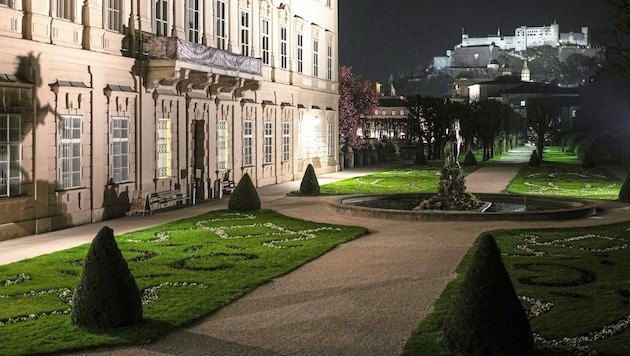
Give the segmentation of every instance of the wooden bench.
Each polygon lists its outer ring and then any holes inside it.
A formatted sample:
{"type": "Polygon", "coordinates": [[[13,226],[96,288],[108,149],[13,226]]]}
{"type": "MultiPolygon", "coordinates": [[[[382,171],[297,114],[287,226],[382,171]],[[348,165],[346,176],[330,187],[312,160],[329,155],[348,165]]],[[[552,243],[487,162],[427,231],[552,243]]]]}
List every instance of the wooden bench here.
{"type": "Polygon", "coordinates": [[[176,202],[175,203],[183,202],[187,203],[189,199],[188,195],[180,191],[174,190],[170,190],[166,191],[156,192],[150,194],[149,199],[149,204],[152,211],[156,209],[168,207],[170,203],[176,202]]]}
{"type": "Polygon", "coordinates": [[[221,189],[224,195],[225,194],[232,194],[235,188],[235,182],[232,180],[223,180],[219,183],[221,184],[221,189]]]}

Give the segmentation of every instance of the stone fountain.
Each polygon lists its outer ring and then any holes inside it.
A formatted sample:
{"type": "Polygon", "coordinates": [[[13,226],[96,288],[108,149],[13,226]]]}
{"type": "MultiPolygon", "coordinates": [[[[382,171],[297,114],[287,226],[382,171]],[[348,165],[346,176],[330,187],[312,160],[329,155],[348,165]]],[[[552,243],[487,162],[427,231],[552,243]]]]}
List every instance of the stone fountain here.
{"type": "Polygon", "coordinates": [[[459,127],[459,122],[456,120],[450,132],[449,139],[445,145],[444,152],[444,165],[441,171],[440,180],[437,194],[424,201],[413,209],[416,210],[457,210],[457,211],[478,209],[483,204],[470,194],[465,192],[466,189],[463,171],[457,159],[459,155],[462,142],[459,127]]]}

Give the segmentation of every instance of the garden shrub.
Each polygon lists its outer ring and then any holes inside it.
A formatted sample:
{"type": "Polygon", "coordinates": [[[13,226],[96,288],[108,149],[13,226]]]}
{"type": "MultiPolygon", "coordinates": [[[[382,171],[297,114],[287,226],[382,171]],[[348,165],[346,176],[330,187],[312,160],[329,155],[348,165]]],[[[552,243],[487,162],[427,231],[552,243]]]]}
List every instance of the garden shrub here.
{"type": "Polygon", "coordinates": [[[423,150],[417,150],[416,153],[414,161],[414,164],[420,166],[424,166],[428,164],[428,162],[423,150]]]}
{"type": "Polygon", "coordinates": [[[232,212],[247,212],[259,210],[261,209],[261,203],[259,197],[248,173],[245,173],[237,185],[230,197],[228,204],[228,210],[232,212]]]}
{"type": "Polygon", "coordinates": [[[116,243],[112,229],[105,225],[97,234],[93,240],[84,262],[83,270],[73,296],[71,319],[73,323],[82,327],[97,329],[108,329],[137,324],[142,321],[142,312],[141,296],[137,285],[116,243]]]}
{"type": "Polygon", "coordinates": [[[469,355],[531,355],[533,351],[533,335],[525,312],[518,298],[501,258],[500,252],[493,237],[486,233],[481,238],[468,271],[463,280],[458,294],[445,319],[443,330],[443,346],[454,354],[469,355]]]}
{"type": "Polygon", "coordinates": [[[300,186],[300,191],[302,195],[312,196],[316,196],[320,194],[320,187],[316,175],[315,171],[311,163],[307,167],[300,186]]]}
{"type": "Polygon", "coordinates": [[[537,150],[533,150],[533,151],[530,157],[528,165],[531,167],[540,167],[541,163],[537,153],[537,150]]]}
{"type": "Polygon", "coordinates": [[[566,136],[566,144],[565,144],[567,153],[568,152],[575,152],[575,151],[577,144],[589,136],[585,133],[579,133],[575,132],[577,133],[571,133],[567,135],[566,136]]]}
{"type": "Polygon", "coordinates": [[[620,190],[619,195],[619,200],[621,201],[630,203],[630,173],[628,173],[620,190]]]}
{"type": "Polygon", "coordinates": [[[590,152],[586,152],[584,155],[583,161],[582,163],[582,167],[586,169],[591,169],[595,167],[595,163],[590,152]]]}
{"type": "Polygon", "coordinates": [[[472,151],[470,150],[469,150],[466,155],[464,161],[464,166],[475,166],[477,165],[477,161],[472,151]]]}

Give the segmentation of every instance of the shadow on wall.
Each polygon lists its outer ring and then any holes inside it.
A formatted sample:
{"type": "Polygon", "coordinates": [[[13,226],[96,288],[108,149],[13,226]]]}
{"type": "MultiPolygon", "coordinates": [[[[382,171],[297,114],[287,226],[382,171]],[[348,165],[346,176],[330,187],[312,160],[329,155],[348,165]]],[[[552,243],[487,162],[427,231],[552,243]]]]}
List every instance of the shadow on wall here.
{"type": "Polygon", "coordinates": [[[110,182],[105,188],[104,192],[103,203],[104,212],[103,213],[103,220],[109,220],[115,218],[124,216],[130,209],[130,196],[128,187],[123,191],[119,193],[119,185],[110,182]]]}

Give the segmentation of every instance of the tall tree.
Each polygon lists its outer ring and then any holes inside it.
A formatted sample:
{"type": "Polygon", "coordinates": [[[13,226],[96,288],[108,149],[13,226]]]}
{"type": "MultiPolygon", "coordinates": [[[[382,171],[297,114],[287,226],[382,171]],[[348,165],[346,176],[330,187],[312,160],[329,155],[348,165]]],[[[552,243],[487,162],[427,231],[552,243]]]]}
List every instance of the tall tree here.
{"type": "Polygon", "coordinates": [[[481,141],[483,149],[483,162],[494,156],[494,145],[496,137],[500,134],[502,126],[502,121],[506,112],[504,108],[505,105],[495,100],[488,99],[482,101],[476,102],[473,107],[474,120],[476,121],[477,129],[477,136],[481,141]]]}
{"type": "Polygon", "coordinates": [[[378,106],[378,94],[376,91],[376,85],[371,81],[363,79],[353,73],[351,67],[344,66],[340,68],[339,79],[339,127],[341,140],[345,145],[353,148],[358,146],[357,132],[359,117],[373,115],[378,106]]]}
{"type": "Polygon", "coordinates": [[[559,109],[550,99],[542,98],[531,98],[527,104],[527,122],[529,133],[535,141],[537,150],[538,158],[542,161],[544,145],[545,141],[554,135],[557,134],[560,128],[559,109]]]}

